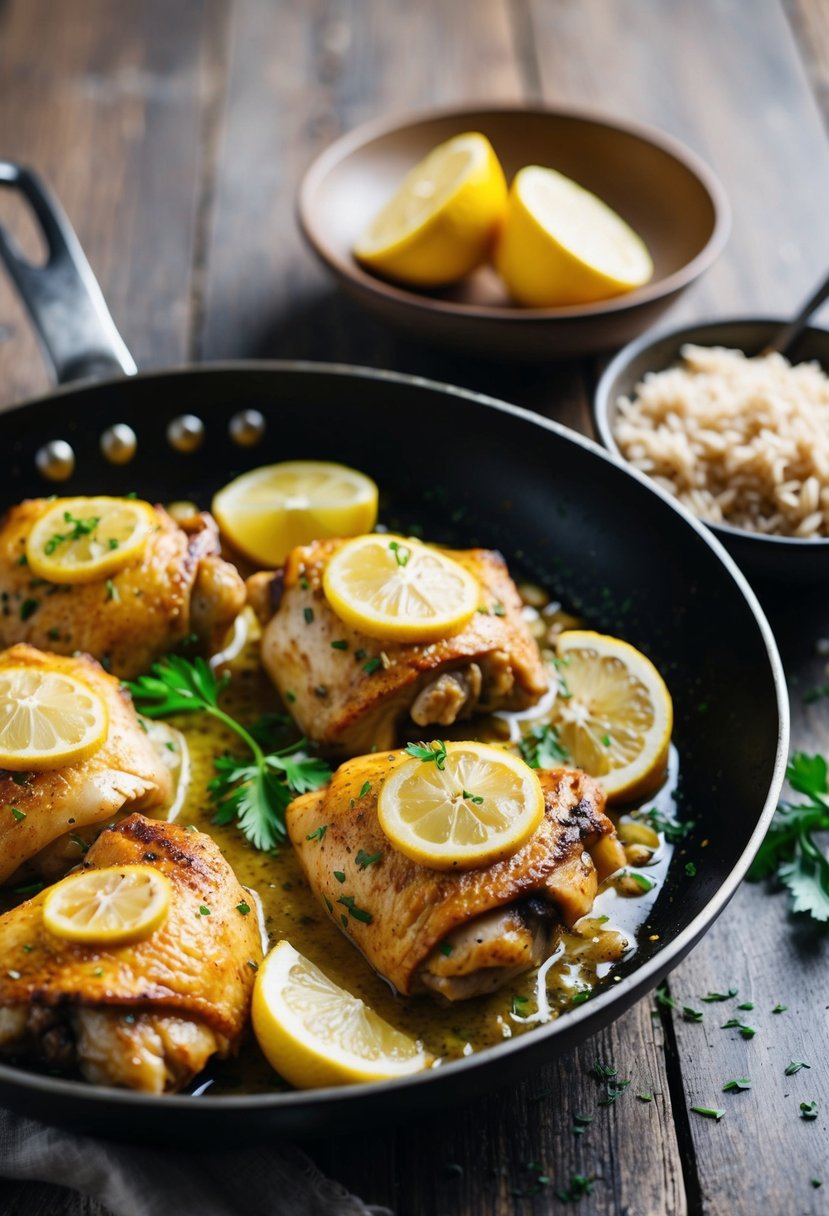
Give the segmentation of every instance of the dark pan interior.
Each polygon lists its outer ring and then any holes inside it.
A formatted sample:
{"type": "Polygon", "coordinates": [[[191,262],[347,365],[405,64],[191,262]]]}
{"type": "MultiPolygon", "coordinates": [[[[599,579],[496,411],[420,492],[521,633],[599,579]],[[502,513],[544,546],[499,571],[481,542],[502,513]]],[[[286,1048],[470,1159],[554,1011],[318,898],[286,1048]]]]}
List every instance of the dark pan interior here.
{"type": "Polygon", "coordinates": [[[135,492],[160,501],[192,497],[208,506],[212,490],[243,468],[299,456],[341,460],[372,474],[383,490],[382,519],[399,527],[421,526],[428,539],[501,547],[514,569],[543,582],[598,630],[620,634],[648,653],[667,678],[677,710],[675,736],[682,762],[679,811],[698,822],[648,924],[658,943],[646,943],[617,984],[548,1027],[437,1071],[402,1082],[347,1090],[242,1098],[146,1098],[0,1068],[0,1100],[53,1121],[68,1120],[101,1132],[164,1139],[170,1134],[204,1137],[332,1130],[358,1109],[362,1120],[388,1119],[463,1098],[511,1080],[618,1016],[686,953],[732,895],[775,804],[787,743],[786,695],[774,643],[750,591],[710,537],[639,478],[622,469],[596,447],[556,425],[465,393],[383,373],[349,373],[346,369],[248,364],[153,375],[66,391],[0,417],[7,466],[2,497],[8,504],[33,493],[135,492]],[[51,487],[34,472],[34,453],[46,440],[67,438],[76,450],[77,470],[70,481],[51,487]],[[121,470],[106,463],[99,453],[99,434],[114,422],[129,422],[139,437],[137,458],[121,470]],[[176,454],[165,440],[166,423],[185,411],[199,415],[207,426],[204,444],[195,455],[176,454]],[[228,440],[228,419],[246,406],[260,409],[267,419],[267,435],[257,447],[240,449],[228,440]],[[687,860],[699,862],[696,878],[684,873],[687,860]]]}

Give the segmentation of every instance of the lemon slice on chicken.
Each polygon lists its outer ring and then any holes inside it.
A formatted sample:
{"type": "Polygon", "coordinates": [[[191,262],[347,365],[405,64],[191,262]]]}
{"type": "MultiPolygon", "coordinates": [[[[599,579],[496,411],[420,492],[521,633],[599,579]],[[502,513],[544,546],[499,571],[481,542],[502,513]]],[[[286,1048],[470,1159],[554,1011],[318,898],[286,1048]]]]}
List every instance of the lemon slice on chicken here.
{"type": "Polygon", "coordinates": [[[149,503],[135,499],[99,496],[56,499],[35,523],[28,536],[26,544],[26,557],[32,574],[54,583],[84,583],[103,579],[131,562],[141,554],[149,534],[158,524],[156,513],[149,503]]]}
{"type": "Polygon", "coordinates": [[[435,869],[467,869],[487,865],[515,853],[539,827],[544,814],[544,795],[536,773],[515,755],[497,747],[475,742],[457,742],[412,749],[423,753],[397,766],[383,785],[378,798],[378,816],[381,827],[395,848],[415,861],[435,869]]]}
{"type": "Polygon", "coordinates": [[[0,768],[18,772],[50,770],[81,762],[96,752],[106,738],[109,722],[105,702],[86,684],[62,672],[12,665],[0,668],[0,768]]]}
{"type": "Polygon", "coordinates": [[[165,875],[155,868],[145,865],[126,865],[84,871],[71,875],[51,889],[43,903],[43,919],[45,928],[54,935],[78,943],[108,946],[117,946],[138,941],[151,935],[167,917],[171,896],[171,884],[165,875]]]}
{"type": "Polygon", "coordinates": [[[283,939],[271,950],[257,972],[252,1001],[252,1023],[259,1046],[276,1071],[298,1089],[393,1079],[424,1069],[431,1061],[420,1044],[397,1030],[361,1001],[335,984],[318,968],[283,939]]]}
{"type": "Polygon", "coordinates": [[[458,632],[468,623],[480,602],[480,586],[464,567],[438,550],[412,539],[392,534],[372,534],[356,538],[342,545],[329,560],[323,573],[323,590],[333,610],[346,624],[372,637],[403,642],[431,642],[458,632]]]}
{"type": "Polygon", "coordinates": [[[354,246],[354,256],[368,268],[405,283],[422,286],[439,286],[458,280],[485,261],[506,205],[507,191],[503,170],[489,141],[481,133],[471,132],[456,136],[432,150],[426,158],[411,169],[392,198],[385,205],[354,246]]]}
{"type": "Polygon", "coordinates": [[[236,478],[216,493],[211,510],[230,543],[251,560],[269,567],[280,566],[292,548],[317,539],[357,535],[372,530],[377,519],[378,487],[368,476],[347,466],[323,461],[290,461],[254,469],[236,478]]]}
{"type": "Polygon", "coordinates": [[[673,719],[671,696],[659,672],[645,655],[620,639],[588,631],[573,630],[562,633],[557,640],[560,691],[552,707],[552,722],[557,728],[559,741],[578,768],[599,779],[609,798],[620,801],[647,795],[661,784],[666,772],[673,719]]]}

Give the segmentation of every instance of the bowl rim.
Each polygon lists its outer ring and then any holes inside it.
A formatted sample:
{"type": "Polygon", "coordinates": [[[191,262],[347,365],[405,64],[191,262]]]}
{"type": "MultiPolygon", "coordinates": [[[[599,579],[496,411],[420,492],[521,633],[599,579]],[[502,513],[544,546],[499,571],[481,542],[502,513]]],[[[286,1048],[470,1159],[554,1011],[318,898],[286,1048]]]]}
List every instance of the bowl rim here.
{"type": "Polygon", "coordinates": [[[677,138],[647,124],[611,116],[605,111],[590,107],[482,101],[478,106],[470,103],[403,112],[366,121],[340,136],[319,153],[304,172],[296,197],[295,212],[300,231],[313,252],[334,274],[362,290],[400,306],[408,306],[453,317],[513,323],[585,320],[620,313],[670,296],[693,282],[718,256],[730,235],[732,214],[726,191],[716,174],[699,155],[677,138]],[[709,198],[713,212],[713,225],[707,241],[693,258],[671,274],[616,297],[587,304],[548,308],[471,304],[446,300],[390,282],[366,271],[355,260],[342,258],[322,237],[312,219],[312,200],[328,173],[362,147],[388,134],[439,120],[479,119],[488,115],[552,117],[599,126],[634,137],[670,156],[696,178],[709,198]]]}
{"type": "MultiPolygon", "coordinates": [[[[594,390],[592,414],[595,427],[602,444],[614,458],[628,469],[636,468],[622,453],[613,434],[610,417],[616,399],[611,400],[610,390],[615,379],[640,355],[664,341],[676,341],[678,346],[692,339],[692,335],[712,332],[736,325],[754,326],[768,328],[782,328],[791,318],[766,316],[747,316],[740,314],[654,331],[650,329],[624,346],[611,360],[601,374],[594,390]]],[[[829,545],[829,536],[809,538],[754,532],[723,522],[710,522],[695,515],[699,522],[717,534],[737,540],[742,544],[775,546],[779,549],[796,549],[804,552],[817,550],[829,545]]],[[[804,328],[801,336],[813,333],[829,336],[829,327],[811,325],[804,328]]]]}

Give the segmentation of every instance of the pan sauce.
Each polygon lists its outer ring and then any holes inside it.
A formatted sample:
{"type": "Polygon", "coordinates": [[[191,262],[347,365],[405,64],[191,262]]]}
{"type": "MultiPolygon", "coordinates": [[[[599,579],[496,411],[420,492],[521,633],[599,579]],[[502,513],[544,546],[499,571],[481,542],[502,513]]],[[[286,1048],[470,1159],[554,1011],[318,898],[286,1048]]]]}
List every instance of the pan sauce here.
{"type": "MultiPolygon", "coordinates": [[[[235,739],[216,722],[196,715],[172,721],[187,734],[192,767],[190,787],[177,821],[207,831],[218,843],[242,883],[259,894],[271,944],[284,937],[325,971],[335,982],[361,998],[396,1027],[419,1039],[438,1060],[454,1059],[527,1031],[544,1019],[555,1018],[577,1003],[611,972],[614,962],[631,954],[667,872],[672,847],[663,841],[644,873],[656,884],[647,894],[629,882],[638,898],[627,898],[609,882],[599,894],[590,917],[579,923],[580,933],[561,932],[551,959],[537,972],[533,970],[493,995],[451,1005],[439,1005],[428,998],[402,998],[394,994],[327,914],[309,887],[289,844],[274,857],[255,850],[234,826],[216,826],[205,790],[215,756],[233,747],[235,739]]],[[[230,667],[232,678],[224,703],[229,712],[246,723],[277,708],[275,692],[259,666],[257,641],[252,637],[230,667]]],[[[211,1065],[209,1079],[201,1078],[194,1092],[270,1092],[284,1084],[272,1071],[250,1038],[237,1060],[211,1065]]],[[[507,722],[490,719],[455,727],[455,736],[492,739],[508,732],[507,722]]],[[[673,815],[671,792],[676,788],[677,758],[672,748],[670,774],[661,791],[644,805],[657,807],[667,818],[673,815]]],[[[538,719],[543,709],[519,717],[538,719]]]]}

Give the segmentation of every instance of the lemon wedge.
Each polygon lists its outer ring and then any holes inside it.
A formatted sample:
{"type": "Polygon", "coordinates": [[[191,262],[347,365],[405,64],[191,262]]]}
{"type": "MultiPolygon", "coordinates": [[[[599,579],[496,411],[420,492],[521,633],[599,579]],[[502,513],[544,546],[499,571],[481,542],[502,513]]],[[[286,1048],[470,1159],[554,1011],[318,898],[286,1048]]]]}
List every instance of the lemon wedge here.
{"type": "Polygon", "coordinates": [[[170,880],[157,869],[146,865],[126,865],[83,871],[69,876],[51,889],[44,900],[43,919],[45,928],[54,935],[77,943],[116,946],[132,943],[147,937],[158,928],[168,915],[172,890],[170,880]]]}
{"type": "Polygon", "coordinates": [[[435,869],[467,869],[487,865],[515,853],[537,829],[544,815],[544,796],[537,774],[515,755],[493,746],[474,742],[460,742],[435,745],[423,751],[432,755],[405,761],[397,767],[383,785],[378,798],[378,818],[382,829],[396,849],[417,862],[435,869]]]}
{"type": "Polygon", "coordinates": [[[431,642],[458,632],[468,623],[480,602],[480,586],[464,567],[438,550],[412,539],[392,534],[370,534],[344,543],[328,561],[323,572],[323,590],[334,612],[348,625],[371,637],[406,642],[431,642]]]}
{"type": "Polygon", "coordinates": [[[600,781],[609,798],[620,801],[648,795],[663,782],[666,771],[673,720],[672,698],[659,672],[647,657],[623,640],[587,631],[571,630],[560,634],[557,644],[561,690],[553,704],[552,717],[561,745],[566,749],[575,765],[600,781]]]}
{"type": "Polygon", "coordinates": [[[212,511],[229,542],[249,559],[267,566],[279,566],[293,547],[328,537],[357,535],[372,530],[377,518],[378,490],[376,483],[361,472],[339,464],[319,461],[292,461],[258,468],[241,475],[219,490],[213,499],[212,511]]]}
{"type": "Polygon", "coordinates": [[[141,500],[98,496],[56,499],[36,521],[27,538],[26,553],[29,567],[34,575],[55,583],[84,583],[103,579],[138,558],[150,533],[158,524],[156,513],[150,504],[141,500]]]}
{"type": "Polygon", "coordinates": [[[506,217],[495,252],[495,265],[516,302],[536,308],[590,303],[620,295],[646,283],[653,276],[653,263],[644,242],[614,211],[594,195],[553,169],[529,166],[518,172],[511,187],[506,217]]]}
{"type": "Polygon", "coordinates": [[[431,1062],[421,1045],[387,1023],[360,1000],[335,984],[318,968],[283,939],[271,950],[258,970],[253,992],[252,1023],[261,1050],[275,1070],[298,1089],[399,1078],[425,1068],[431,1062]]]}
{"type": "Polygon", "coordinates": [[[108,711],[102,698],[83,682],[60,671],[19,665],[0,668],[0,768],[15,771],[42,771],[79,763],[91,756],[102,744],[108,732],[108,711]]]}
{"type": "Polygon", "coordinates": [[[353,252],[358,261],[372,270],[405,283],[422,286],[440,286],[459,279],[486,261],[506,205],[507,191],[503,171],[490,143],[483,134],[473,132],[457,136],[438,146],[408,173],[395,195],[388,201],[355,245],[353,252]]]}

